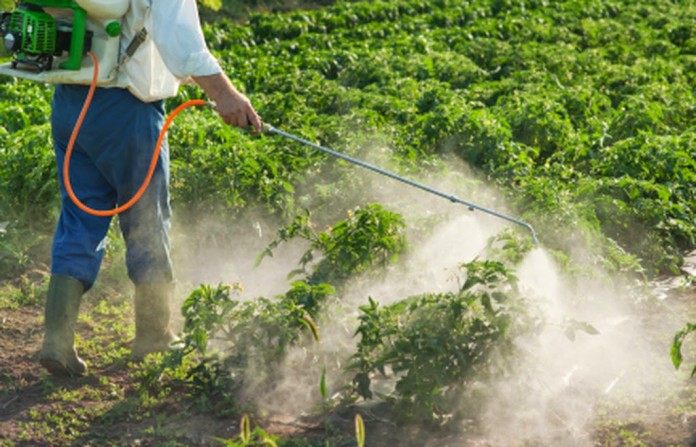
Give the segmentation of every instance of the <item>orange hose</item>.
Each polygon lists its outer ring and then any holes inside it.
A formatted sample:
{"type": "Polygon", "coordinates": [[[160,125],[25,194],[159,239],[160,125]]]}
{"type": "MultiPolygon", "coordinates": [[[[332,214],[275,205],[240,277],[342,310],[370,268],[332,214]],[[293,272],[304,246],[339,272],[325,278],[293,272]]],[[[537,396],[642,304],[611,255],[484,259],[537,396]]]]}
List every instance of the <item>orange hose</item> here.
{"type": "Polygon", "coordinates": [[[69,169],[70,159],[75,142],[86,113],[90,106],[97,83],[99,67],[97,57],[91,52],[87,53],[92,57],[94,64],[94,70],[93,79],[84,104],[70,138],[65,157],[63,169],[63,178],[66,190],[68,195],[74,204],[80,209],[92,215],[99,216],[113,216],[127,210],[131,207],[142,197],[150,182],[158,160],[160,149],[169,126],[178,113],[191,106],[196,106],[207,105],[206,101],[202,100],[190,100],[178,106],[168,117],[159,135],[147,174],[141,186],[134,196],[127,203],[110,210],[96,210],[89,207],[80,201],[75,194],[70,183],[69,174],[69,169]]]}

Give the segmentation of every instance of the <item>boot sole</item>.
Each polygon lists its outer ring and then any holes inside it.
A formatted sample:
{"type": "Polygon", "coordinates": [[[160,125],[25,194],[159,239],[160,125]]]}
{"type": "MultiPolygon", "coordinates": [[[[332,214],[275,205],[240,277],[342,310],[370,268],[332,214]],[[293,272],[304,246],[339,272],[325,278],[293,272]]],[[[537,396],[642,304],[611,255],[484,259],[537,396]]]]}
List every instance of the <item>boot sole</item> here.
{"type": "Polygon", "coordinates": [[[77,376],[81,376],[85,374],[86,370],[82,372],[78,372],[74,371],[68,367],[59,360],[54,358],[44,357],[39,360],[41,365],[51,374],[57,376],[70,377],[77,376]]]}

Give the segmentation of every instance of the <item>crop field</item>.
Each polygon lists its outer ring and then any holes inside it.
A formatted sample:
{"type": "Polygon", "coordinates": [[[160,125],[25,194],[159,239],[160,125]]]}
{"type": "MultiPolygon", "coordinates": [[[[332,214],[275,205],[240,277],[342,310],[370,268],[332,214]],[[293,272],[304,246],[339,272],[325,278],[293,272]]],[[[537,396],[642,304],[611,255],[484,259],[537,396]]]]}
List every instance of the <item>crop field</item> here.
{"type": "MultiPolygon", "coordinates": [[[[443,193],[442,198],[275,133],[251,134],[226,126],[211,110],[189,109],[178,116],[168,134],[171,155],[172,247],[177,276],[176,325],[182,348],[135,362],[129,354],[134,331],[132,287],[125,270],[125,247],[115,217],[106,242],[106,254],[97,285],[84,296],[77,328],[77,348],[90,366],[89,375],[77,379],[47,376],[36,360],[43,333],[43,304],[50,274],[50,245],[61,204],[49,122],[53,86],[0,77],[0,447],[20,446],[547,447],[696,447],[696,3],[676,0],[540,0],[268,1],[199,0],[207,43],[235,85],[249,97],[266,124],[443,193]],[[494,216],[479,207],[509,216],[529,227],[494,216]]],[[[187,84],[165,104],[168,112],[188,99],[204,98],[201,89],[187,84]]]]}

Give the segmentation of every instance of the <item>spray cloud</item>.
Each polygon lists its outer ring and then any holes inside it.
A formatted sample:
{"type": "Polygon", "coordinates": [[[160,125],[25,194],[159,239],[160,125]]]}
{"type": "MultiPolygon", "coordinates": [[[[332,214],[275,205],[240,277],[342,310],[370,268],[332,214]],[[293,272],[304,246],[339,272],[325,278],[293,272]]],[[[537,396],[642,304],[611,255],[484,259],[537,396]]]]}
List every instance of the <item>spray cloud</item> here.
{"type": "MultiPolygon", "coordinates": [[[[520,287],[538,300],[546,325],[536,338],[519,342],[526,355],[515,374],[498,384],[491,400],[481,409],[485,432],[481,436],[491,445],[507,446],[530,442],[543,445],[588,447],[592,445],[590,425],[598,407],[614,398],[649,399],[656,393],[661,393],[675,378],[665,359],[664,347],[669,341],[648,338],[642,319],[632,313],[628,297],[615,288],[589,280],[570,283],[543,248],[534,248],[516,269],[520,287]],[[568,321],[587,322],[600,332],[596,336],[578,331],[571,341],[563,330],[568,321]]],[[[308,364],[328,366],[328,370],[339,371],[354,351],[357,308],[372,297],[383,306],[422,293],[442,293],[457,289],[455,278],[459,265],[483,255],[488,240],[509,224],[493,217],[461,207],[366,172],[362,194],[406,216],[407,222],[427,216],[438,222],[430,234],[412,245],[405,267],[391,271],[379,279],[355,278],[340,298],[342,305],[331,309],[321,324],[321,343],[291,349],[284,361],[282,379],[269,387],[249,390],[259,407],[273,413],[300,416],[316,408],[320,401],[319,384],[322,366],[307,369],[308,364]]],[[[287,272],[297,268],[297,260],[307,247],[294,242],[283,245],[257,269],[253,268],[254,259],[273,237],[274,223],[253,217],[238,221],[252,223],[240,232],[240,239],[224,246],[206,247],[206,262],[187,267],[189,274],[200,282],[220,282],[241,281],[248,292],[247,298],[278,295],[288,290],[287,272]]],[[[451,176],[426,177],[423,182],[444,190],[475,186],[475,201],[501,207],[501,200],[481,183],[461,175],[469,171],[463,166],[454,166],[451,176]]],[[[347,378],[338,376],[328,378],[329,389],[338,390],[347,378]]],[[[338,209],[353,206],[332,203],[338,209]]]]}

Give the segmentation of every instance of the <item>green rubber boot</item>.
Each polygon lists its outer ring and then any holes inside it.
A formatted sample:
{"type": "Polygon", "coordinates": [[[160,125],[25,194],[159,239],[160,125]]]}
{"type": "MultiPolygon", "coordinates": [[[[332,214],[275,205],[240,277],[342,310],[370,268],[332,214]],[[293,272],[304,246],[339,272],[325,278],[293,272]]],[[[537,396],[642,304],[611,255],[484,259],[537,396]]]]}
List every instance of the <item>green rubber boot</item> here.
{"type": "Polygon", "coordinates": [[[174,283],[167,284],[143,284],[135,286],[135,315],[136,333],[132,348],[132,356],[136,359],[141,359],[150,353],[167,351],[173,349],[178,340],[171,330],[171,312],[170,305],[174,292],[174,283]]]}
{"type": "Polygon", "coordinates": [[[81,282],[71,277],[63,275],[53,275],[50,280],[45,309],[45,334],[42,347],[39,356],[39,362],[50,374],[75,376],[87,374],[87,365],[77,354],[74,342],[74,330],[78,315],[81,299],[84,292],[84,288],[81,282]]]}

